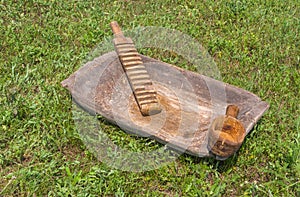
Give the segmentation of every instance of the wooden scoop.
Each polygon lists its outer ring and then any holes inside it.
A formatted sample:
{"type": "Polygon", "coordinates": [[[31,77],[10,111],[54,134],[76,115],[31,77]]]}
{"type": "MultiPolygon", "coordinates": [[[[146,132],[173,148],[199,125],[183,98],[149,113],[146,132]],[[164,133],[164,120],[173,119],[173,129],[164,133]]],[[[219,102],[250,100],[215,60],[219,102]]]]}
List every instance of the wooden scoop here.
{"type": "Polygon", "coordinates": [[[117,22],[113,21],[110,25],[115,37],[113,41],[114,43],[115,49],[117,53],[128,80],[130,84],[141,113],[145,116],[149,115],[153,115],[161,112],[161,107],[158,101],[157,96],[156,90],[155,90],[149,75],[142,61],[142,59],[136,49],[132,40],[124,36],[117,22]]]}
{"type": "Polygon", "coordinates": [[[246,134],[245,129],[243,125],[240,121],[236,119],[239,111],[238,107],[234,105],[228,105],[226,111],[226,115],[217,117],[212,123],[209,131],[209,135],[208,148],[212,153],[221,158],[225,159],[234,154],[240,147],[244,139],[246,134]]]}

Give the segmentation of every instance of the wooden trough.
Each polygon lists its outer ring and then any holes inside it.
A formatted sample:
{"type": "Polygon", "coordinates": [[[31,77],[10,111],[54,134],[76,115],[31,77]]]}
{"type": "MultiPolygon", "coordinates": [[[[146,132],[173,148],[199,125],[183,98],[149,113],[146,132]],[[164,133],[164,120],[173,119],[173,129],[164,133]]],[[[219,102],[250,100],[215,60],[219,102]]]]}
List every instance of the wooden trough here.
{"type": "MultiPolygon", "coordinates": [[[[160,61],[140,54],[132,59],[140,61],[136,66],[143,65],[141,75],[137,68],[131,68],[137,72],[137,78],[130,72],[130,68],[124,66],[124,62],[116,45],[115,41],[116,51],[109,52],[87,63],[67,79],[62,82],[63,87],[67,88],[76,102],[84,109],[93,114],[99,114],[125,131],[145,137],[149,137],[178,150],[200,157],[212,156],[223,161],[238,150],[246,136],[268,108],[268,104],[252,93],[242,89],[213,79],[160,61]],[[143,103],[155,103],[154,113],[149,113],[148,109],[143,113],[143,103]],[[145,87],[139,90],[139,84],[145,87]],[[146,81],[140,79],[146,76],[146,81]]],[[[129,57],[137,54],[126,51],[129,57]]],[[[147,105],[151,111],[153,105],[147,105]]],[[[112,23],[112,27],[117,24],[112,23]]]]}

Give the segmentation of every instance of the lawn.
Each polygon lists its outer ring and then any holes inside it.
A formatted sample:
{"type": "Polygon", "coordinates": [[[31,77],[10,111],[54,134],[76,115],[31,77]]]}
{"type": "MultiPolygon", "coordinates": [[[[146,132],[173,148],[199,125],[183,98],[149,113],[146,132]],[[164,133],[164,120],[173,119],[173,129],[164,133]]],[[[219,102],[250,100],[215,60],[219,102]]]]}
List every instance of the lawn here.
{"type": "MultiPolygon", "coordinates": [[[[168,196],[300,196],[300,111],[299,107],[300,87],[300,2],[291,0],[249,1],[171,1],[167,0],[149,1],[110,0],[94,1],[62,1],[50,0],[6,1],[2,0],[0,4],[0,115],[0,196],[168,196]],[[105,163],[98,160],[82,141],[74,123],[72,111],[72,98],[68,91],[62,87],[60,83],[79,68],[93,49],[106,38],[112,35],[109,24],[114,19],[124,28],[129,30],[141,26],[154,26],[175,29],[190,36],[202,44],[209,52],[218,66],[223,81],[237,86],[254,93],[270,104],[270,108],[247,137],[238,153],[225,161],[217,161],[211,158],[198,158],[184,154],[171,163],[155,170],[140,172],[128,172],[115,169],[105,163]]],[[[153,147],[160,147],[160,143],[124,133],[119,128],[108,124],[100,119],[110,137],[119,144],[136,151],[147,149],[148,143],[153,147]]],[[[152,56],[188,69],[176,59],[176,54],[172,56],[159,50],[144,50],[152,56]]]]}

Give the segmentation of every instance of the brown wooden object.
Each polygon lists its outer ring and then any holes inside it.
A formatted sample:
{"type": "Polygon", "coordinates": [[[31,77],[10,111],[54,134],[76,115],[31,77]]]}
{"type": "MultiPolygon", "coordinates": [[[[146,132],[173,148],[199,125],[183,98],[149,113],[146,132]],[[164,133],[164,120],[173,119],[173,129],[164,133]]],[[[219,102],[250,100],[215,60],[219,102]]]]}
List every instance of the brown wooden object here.
{"type": "Polygon", "coordinates": [[[123,34],[117,22],[113,21],[110,25],[115,37],[113,41],[114,43],[115,49],[117,53],[123,68],[125,72],[134,94],[136,100],[141,112],[144,116],[157,114],[157,113],[161,112],[161,108],[157,98],[157,94],[149,75],[142,61],[142,59],[136,49],[133,42],[130,38],[126,38],[123,34]]]}
{"type": "Polygon", "coordinates": [[[211,152],[219,157],[226,158],[230,156],[236,152],[240,147],[245,137],[246,133],[245,129],[243,125],[237,118],[239,112],[239,108],[235,105],[228,105],[226,111],[226,115],[220,116],[213,121],[209,130],[209,148],[211,152]]]}
{"type": "Polygon", "coordinates": [[[142,136],[149,137],[178,150],[200,157],[214,156],[218,159],[225,159],[235,151],[240,145],[245,135],[249,133],[254,126],[268,108],[268,104],[252,93],[237,87],[213,79],[157,60],[146,56],[140,55],[142,61],[151,79],[156,92],[157,92],[157,98],[161,105],[162,109],[161,113],[149,116],[144,116],[140,113],[140,109],[132,92],[131,85],[126,78],[123,81],[124,72],[118,56],[116,52],[109,52],[98,57],[87,63],[74,73],[67,79],[62,82],[62,85],[70,91],[74,100],[84,109],[92,114],[99,114],[112,123],[122,128],[122,130],[142,136]],[[233,104],[239,107],[238,117],[239,121],[235,119],[237,112],[228,106],[226,121],[232,128],[229,134],[222,121],[214,121],[216,117],[224,115],[228,104],[233,104]],[[227,145],[232,148],[225,149],[221,147],[217,149],[213,148],[215,143],[209,144],[209,139],[212,139],[221,145],[227,145]],[[216,94],[217,93],[224,91],[224,95],[218,96],[211,93],[211,86],[216,94]],[[243,126],[245,130],[244,135],[242,128],[243,126]],[[211,131],[212,126],[214,128],[212,133],[211,131]]]}

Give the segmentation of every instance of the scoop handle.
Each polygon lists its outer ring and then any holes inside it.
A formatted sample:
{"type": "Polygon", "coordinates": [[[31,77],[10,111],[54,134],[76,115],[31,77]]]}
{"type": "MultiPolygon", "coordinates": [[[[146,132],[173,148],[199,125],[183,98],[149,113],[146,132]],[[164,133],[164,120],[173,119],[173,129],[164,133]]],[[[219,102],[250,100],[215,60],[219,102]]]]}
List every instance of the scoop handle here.
{"type": "Polygon", "coordinates": [[[239,107],[235,105],[228,105],[226,111],[226,115],[228,116],[232,116],[230,117],[236,118],[239,112],[239,107]]]}

